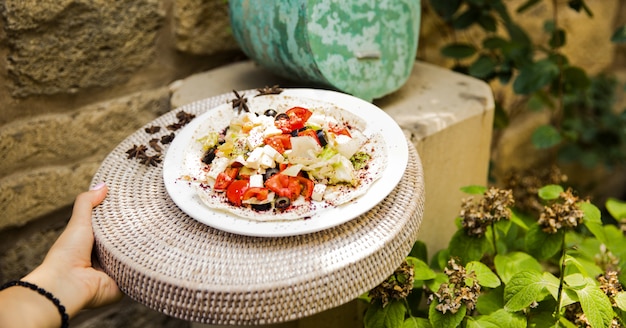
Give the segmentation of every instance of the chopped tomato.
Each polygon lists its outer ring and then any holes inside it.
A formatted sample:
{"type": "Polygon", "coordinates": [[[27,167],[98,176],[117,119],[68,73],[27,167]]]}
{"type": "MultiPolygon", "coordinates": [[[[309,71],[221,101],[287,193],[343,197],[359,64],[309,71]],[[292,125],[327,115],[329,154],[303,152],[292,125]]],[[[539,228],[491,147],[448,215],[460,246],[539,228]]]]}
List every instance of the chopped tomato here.
{"type": "Polygon", "coordinates": [[[298,176],[296,177],[302,188],[301,194],[305,197],[306,200],[310,200],[312,196],[314,187],[314,182],[311,180],[302,176],[298,176]]]}
{"type": "Polygon", "coordinates": [[[317,135],[317,131],[312,129],[308,129],[298,132],[298,136],[309,136],[316,140],[317,143],[321,145],[320,141],[317,135]]]}
{"type": "Polygon", "coordinates": [[[226,195],[229,202],[236,206],[241,206],[242,202],[242,198],[249,186],[248,180],[236,180],[231,183],[226,190],[226,195]]]}
{"type": "Polygon", "coordinates": [[[214,187],[215,190],[222,191],[226,190],[229,185],[235,180],[239,171],[239,168],[233,167],[228,167],[224,171],[219,173],[216,179],[216,181],[214,187]]]}
{"type": "Polygon", "coordinates": [[[266,181],[265,186],[270,190],[274,192],[281,197],[287,197],[292,200],[295,200],[300,194],[302,190],[302,186],[296,177],[292,177],[279,173],[273,176],[266,181]]]}
{"type": "Polygon", "coordinates": [[[349,131],[345,126],[341,126],[336,124],[330,124],[329,129],[329,131],[337,135],[345,135],[349,137],[351,137],[351,135],[349,131]]]}
{"type": "Polygon", "coordinates": [[[300,107],[293,107],[286,111],[286,113],[289,118],[290,125],[292,130],[300,129],[304,127],[307,120],[312,116],[312,112],[306,108],[300,107]]]}
{"type": "Polygon", "coordinates": [[[280,134],[282,135],[277,135],[269,136],[264,139],[264,144],[269,145],[277,151],[282,154],[283,154],[285,150],[290,149],[291,149],[291,136],[288,134],[280,134]]]}
{"type": "Polygon", "coordinates": [[[276,118],[274,122],[274,125],[284,133],[289,133],[293,130],[291,127],[290,119],[287,115],[283,114],[281,115],[279,114],[276,118]]]}
{"type": "Polygon", "coordinates": [[[269,192],[270,191],[266,188],[260,187],[253,187],[249,188],[243,193],[242,200],[247,200],[251,198],[255,198],[260,201],[267,199],[269,192]]]}
{"type": "Polygon", "coordinates": [[[290,166],[290,164],[286,163],[280,163],[278,164],[279,168],[280,173],[281,172],[285,170],[286,168],[290,166]]]}

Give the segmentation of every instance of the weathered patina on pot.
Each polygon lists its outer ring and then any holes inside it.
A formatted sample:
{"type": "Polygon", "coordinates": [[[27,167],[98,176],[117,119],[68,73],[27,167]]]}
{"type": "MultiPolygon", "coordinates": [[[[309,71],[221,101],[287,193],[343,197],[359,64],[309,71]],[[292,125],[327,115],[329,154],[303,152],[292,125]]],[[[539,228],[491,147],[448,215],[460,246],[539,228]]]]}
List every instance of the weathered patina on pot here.
{"type": "Polygon", "coordinates": [[[230,0],[229,5],[233,34],[243,50],[250,58],[279,75],[292,79],[330,87],[370,101],[388,94],[400,88],[407,80],[412,69],[417,49],[421,13],[420,0],[230,0]]]}

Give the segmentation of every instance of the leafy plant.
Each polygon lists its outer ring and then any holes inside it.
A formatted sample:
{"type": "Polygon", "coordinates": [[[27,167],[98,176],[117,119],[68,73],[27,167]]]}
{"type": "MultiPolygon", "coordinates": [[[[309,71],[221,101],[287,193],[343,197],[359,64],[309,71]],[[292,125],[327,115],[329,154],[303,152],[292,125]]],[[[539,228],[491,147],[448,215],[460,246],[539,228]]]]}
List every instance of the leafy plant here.
{"type": "MultiPolygon", "coordinates": [[[[626,292],[623,288],[626,277],[623,273],[626,266],[626,239],[617,225],[602,224],[599,209],[587,201],[581,200],[570,190],[565,190],[559,185],[548,185],[538,190],[537,196],[545,208],[537,218],[521,212],[516,209],[510,190],[472,186],[463,189],[472,196],[463,201],[457,224],[458,228],[447,248],[433,255],[429,265],[424,244],[417,242],[401,268],[386,281],[361,298],[370,302],[364,318],[365,327],[441,328],[464,327],[469,328],[492,327],[620,327],[626,323],[626,292]]],[[[626,217],[626,203],[610,198],[605,206],[617,221],[626,217]]]]}
{"type": "MultiPolygon", "coordinates": [[[[618,81],[607,75],[590,76],[583,68],[571,63],[561,50],[567,43],[569,35],[559,24],[559,7],[556,0],[552,0],[552,18],[544,23],[544,31],[547,35],[545,44],[535,44],[527,31],[514,20],[502,0],[451,0],[447,1],[429,1],[431,5],[453,34],[453,41],[441,49],[442,56],[455,60],[455,70],[489,82],[496,80],[511,87],[514,93],[526,99],[525,110],[548,109],[551,114],[551,122],[537,128],[532,137],[532,143],[539,149],[554,150],[559,160],[566,162],[576,161],[590,168],[600,164],[611,166],[626,163],[626,131],[622,128],[626,122],[626,114],[615,109],[615,94],[618,89],[618,81]],[[484,37],[472,43],[459,41],[459,35],[471,28],[482,30],[484,37]]],[[[504,128],[509,123],[513,110],[504,110],[501,102],[496,98],[496,128],[504,128]]],[[[590,17],[594,16],[584,0],[568,0],[568,6],[573,10],[584,13],[590,17]]],[[[607,42],[626,43],[626,26],[621,26],[610,36],[605,36],[607,42]]],[[[515,10],[520,14],[546,1],[542,0],[528,0],[515,10]]]]}

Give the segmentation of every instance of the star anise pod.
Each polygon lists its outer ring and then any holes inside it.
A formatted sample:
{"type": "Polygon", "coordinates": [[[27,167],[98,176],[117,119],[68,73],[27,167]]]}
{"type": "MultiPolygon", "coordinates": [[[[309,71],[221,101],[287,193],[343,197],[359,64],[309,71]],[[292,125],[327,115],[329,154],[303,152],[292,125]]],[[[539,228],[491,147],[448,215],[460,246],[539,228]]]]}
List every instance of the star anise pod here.
{"type": "Polygon", "coordinates": [[[161,129],[161,127],[159,126],[151,126],[146,128],[145,127],[145,132],[149,134],[151,134],[158,133],[161,129]]]}
{"type": "Polygon", "coordinates": [[[154,149],[155,151],[160,153],[162,150],[162,149],[159,144],[158,145],[159,140],[158,138],[154,138],[149,141],[149,143],[150,147],[154,149]]]}
{"type": "Polygon", "coordinates": [[[278,85],[275,85],[271,87],[266,86],[263,88],[261,88],[257,89],[258,93],[255,97],[258,96],[275,94],[279,94],[283,92],[283,88],[282,90],[278,85]]]}
{"type": "Polygon", "coordinates": [[[247,105],[247,98],[242,95],[241,95],[235,90],[233,90],[234,94],[235,94],[236,98],[231,100],[232,104],[232,108],[237,110],[238,114],[240,114],[243,109],[245,112],[249,112],[249,109],[247,105]]]}
{"type": "Polygon", "coordinates": [[[167,125],[167,129],[171,131],[175,131],[180,129],[183,125],[182,124],[177,122],[178,123],[173,123],[169,125],[167,125]]]}
{"type": "Polygon", "coordinates": [[[126,151],[127,157],[129,159],[142,157],[140,156],[145,155],[145,150],[146,152],[147,148],[145,145],[141,145],[137,146],[138,145],[133,145],[133,148],[130,149],[126,151]]]}
{"type": "Polygon", "coordinates": [[[161,137],[161,140],[160,140],[162,144],[167,144],[171,143],[175,136],[175,134],[173,133],[168,134],[170,135],[165,135],[161,137]]]}
{"type": "Polygon", "coordinates": [[[176,114],[177,119],[179,120],[178,123],[185,125],[190,122],[191,122],[191,120],[195,118],[195,115],[193,114],[188,113],[184,111],[181,111],[176,114]]]}
{"type": "Polygon", "coordinates": [[[160,163],[162,162],[161,155],[159,154],[158,154],[151,156],[145,155],[140,158],[140,163],[145,165],[148,166],[156,166],[160,163]]]}

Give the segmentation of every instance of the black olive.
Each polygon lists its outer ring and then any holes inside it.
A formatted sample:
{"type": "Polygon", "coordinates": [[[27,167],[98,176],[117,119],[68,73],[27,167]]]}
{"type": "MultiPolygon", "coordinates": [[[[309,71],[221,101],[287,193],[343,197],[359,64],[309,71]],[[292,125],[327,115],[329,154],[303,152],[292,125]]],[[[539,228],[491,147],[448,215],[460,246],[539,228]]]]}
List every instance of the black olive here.
{"type": "Polygon", "coordinates": [[[324,147],[326,144],[327,146],[327,140],[326,138],[323,130],[318,130],[316,133],[317,136],[321,146],[324,147]]]}
{"type": "Polygon", "coordinates": [[[202,162],[206,164],[211,164],[213,160],[214,160],[216,156],[215,151],[216,153],[216,147],[212,147],[205,152],[202,158],[202,162]]]}
{"type": "Polygon", "coordinates": [[[304,131],[310,128],[307,127],[305,127],[295,130],[291,131],[291,136],[296,137],[300,134],[299,133],[304,131]]]}
{"type": "Polygon", "coordinates": [[[274,117],[278,114],[277,113],[276,110],[269,108],[271,109],[267,109],[264,113],[265,116],[274,117]]]}
{"type": "Polygon", "coordinates": [[[257,204],[251,204],[252,209],[256,210],[257,211],[267,211],[271,209],[271,203],[267,202],[269,203],[257,204]]]}
{"type": "Polygon", "coordinates": [[[280,172],[279,171],[277,168],[270,168],[266,170],[263,176],[264,181],[268,180],[270,178],[274,175],[280,172]]]}
{"type": "Polygon", "coordinates": [[[275,116],[275,121],[282,120],[289,120],[289,116],[288,115],[284,113],[280,113],[275,116]]]}
{"type": "Polygon", "coordinates": [[[289,207],[291,202],[289,198],[287,197],[278,197],[275,201],[275,207],[278,209],[283,210],[289,207]]]}

